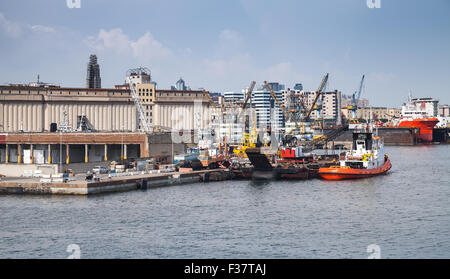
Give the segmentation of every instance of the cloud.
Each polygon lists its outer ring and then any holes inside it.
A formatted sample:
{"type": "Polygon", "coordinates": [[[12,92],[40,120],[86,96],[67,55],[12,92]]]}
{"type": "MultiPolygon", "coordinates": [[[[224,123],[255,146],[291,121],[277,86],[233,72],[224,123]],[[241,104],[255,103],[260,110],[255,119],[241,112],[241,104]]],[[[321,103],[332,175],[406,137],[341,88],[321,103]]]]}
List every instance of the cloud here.
{"type": "Polygon", "coordinates": [[[14,22],[10,21],[1,13],[0,14],[0,29],[8,35],[14,37],[19,37],[22,33],[22,29],[20,25],[14,22]]]}
{"type": "Polygon", "coordinates": [[[147,32],[135,41],[129,39],[129,37],[120,29],[112,29],[108,31],[103,29],[101,29],[96,37],[91,36],[86,39],[85,42],[87,46],[98,51],[101,51],[109,49],[114,51],[119,54],[130,55],[130,54],[137,58],[148,60],[166,59],[172,56],[172,52],[161,43],[154,38],[150,32],[147,32]]]}
{"type": "Polygon", "coordinates": [[[134,56],[147,60],[164,59],[170,58],[172,55],[171,51],[167,48],[163,46],[160,42],[154,39],[150,32],[147,32],[135,42],[131,42],[131,47],[133,51],[134,56]]]}
{"type": "Polygon", "coordinates": [[[8,35],[16,38],[21,37],[25,35],[30,34],[30,32],[37,33],[54,33],[57,31],[53,28],[48,26],[40,25],[30,25],[22,24],[8,20],[1,12],[0,15],[0,30],[1,30],[8,35]]]}
{"type": "Polygon", "coordinates": [[[220,32],[218,38],[214,51],[216,56],[220,57],[220,56],[229,58],[238,53],[243,53],[244,40],[238,32],[229,29],[225,29],[220,32]]]}
{"type": "Polygon", "coordinates": [[[236,47],[242,46],[241,45],[243,41],[243,40],[239,34],[238,32],[231,30],[227,29],[220,31],[219,39],[219,43],[222,45],[226,45],[236,47]]]}
{"type": "Polygon", "coordinates": [[[40,25],[34,25],[30,27],[32,30],[37,32],[54,33],[55,31],[55,29],[51,27],[40,25]]]}
{"type": "Polygon", "coordinates": [[[131,42],[128,38],[122,31],[121,29],[112,29],[108,31],[101,29],[96,37],[94,36],[89,36],[85,41],[87,46],[98,51],[101,51],[107,49],[111,49],[115,51],[120,54],[122,53],[126,54],[131,50],[130,46],[131,42]]]}
{"type": "Polygon", "coordinates": [[[293,68],[292,64],[289,62],[281,62],[275,65],[271,66],[270,66],[265,70],[266,74],[269,78],[273,80],[278,81],[289,79],[294,71],[293,68]]]}

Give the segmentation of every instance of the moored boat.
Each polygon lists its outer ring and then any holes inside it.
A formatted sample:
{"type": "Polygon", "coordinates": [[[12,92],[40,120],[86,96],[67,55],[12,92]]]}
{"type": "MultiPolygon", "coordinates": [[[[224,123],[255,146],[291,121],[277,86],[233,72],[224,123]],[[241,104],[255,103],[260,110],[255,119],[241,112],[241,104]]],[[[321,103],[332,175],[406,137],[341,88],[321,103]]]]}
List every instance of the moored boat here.
{"type": "Polygon", "coordinates": [[[346,152],[345,157],[339,161],[339,165],[327,167],[323,167],[319,169],[319,174],[321,178],[332,180],[350,179],[371,177],[372,176],[384,174],[391,169],[391,163],[389,157],[384,152],[384,143],[382,138],[373,135],[371,131],[366,130],[361,132],[356,130],[353,134],[353,146],[351,151],[346,152]]]}
{"type": "Polygon", "coordinates": [[[440,120],[436,117],[426,109],[427,103],[432,104],[437,101],[430,98],[425,98],[413,99],[409,94],[408,103],[403,104],[400,117],[392,122],[388,127],[392,127],[415,128],[419,130],[417,135],[419,140],[424,143],[429,143],[433,141],[433,129],[440,120]]]}

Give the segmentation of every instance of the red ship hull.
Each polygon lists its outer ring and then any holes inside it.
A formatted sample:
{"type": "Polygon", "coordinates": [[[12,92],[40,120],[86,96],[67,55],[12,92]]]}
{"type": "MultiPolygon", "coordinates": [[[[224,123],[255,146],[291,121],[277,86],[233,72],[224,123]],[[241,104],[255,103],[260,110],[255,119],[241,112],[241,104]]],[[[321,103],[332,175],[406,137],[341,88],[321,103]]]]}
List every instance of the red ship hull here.
{"type": "Polygon", "coordinates": [[[422,142],[432,142],[433,136],[433,127],[440,121],[436,118],[419,118],[421,119],[401,120],[401,121],[398,125],[398,127],[412,128],[418,128],[420,129],[418,137],[422,142]]]}

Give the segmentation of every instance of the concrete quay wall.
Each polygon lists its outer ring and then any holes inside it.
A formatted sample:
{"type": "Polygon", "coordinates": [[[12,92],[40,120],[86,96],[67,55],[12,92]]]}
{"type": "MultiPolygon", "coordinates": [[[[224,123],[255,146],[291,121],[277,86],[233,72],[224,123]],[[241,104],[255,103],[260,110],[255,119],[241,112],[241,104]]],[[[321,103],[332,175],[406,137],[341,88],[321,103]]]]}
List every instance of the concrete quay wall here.
{"type": "Polygon", "coordinates": [[[148,174],[125,176],[110,178],[105,178],[101,181],[96,182],[78,181],[73,181],[65,183],[59,182],[55,182],[47,183],[35,181],[30,181],[26,179],[21,179],[5,181],[0,181],[0,194],[53,194],[76,195],[87,195],[111,192],[117,192],[166,186],[198,182],[203,181],[206,174],[208,173],[207,178],[211,177],[210,181],[216,181],[230,178],[229,170],[206,170],[178,173],[152,174],[148,174]]]}

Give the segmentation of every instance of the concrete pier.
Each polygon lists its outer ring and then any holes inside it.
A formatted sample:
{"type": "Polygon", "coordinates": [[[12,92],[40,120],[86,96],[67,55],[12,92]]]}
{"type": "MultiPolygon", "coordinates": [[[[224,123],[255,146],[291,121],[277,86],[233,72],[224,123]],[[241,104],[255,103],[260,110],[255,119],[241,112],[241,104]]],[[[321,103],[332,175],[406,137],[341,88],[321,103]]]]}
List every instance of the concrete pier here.
{"type": "Polygon", "coordinates": [[[231,173],[227,170],[219,169],[213,170],[204,170],[187,172],[158,173],[129,175],[121,174],[120,176],[110,178],[106,175],[99,181],[84,181],[81,176],[77,180],[66,182],[40,182],[40,180],[31,178],[25,178],[9,179],[4,181],[0,181],[0,194],[52,194],[75,195],[87,195],[104,193],[125,191],[175,185],[205,181],[205,177],[208,177],[208,181],[217,181],[231,178],[231,173]]]}

